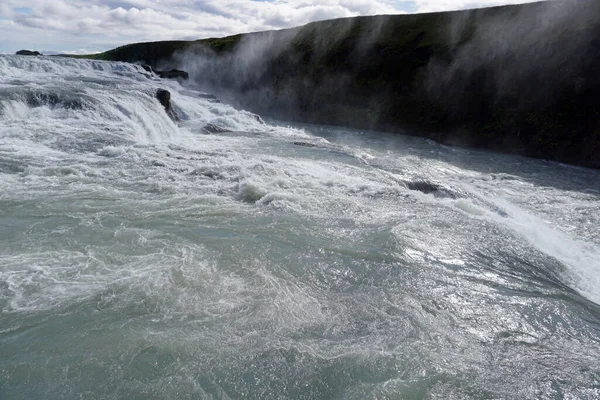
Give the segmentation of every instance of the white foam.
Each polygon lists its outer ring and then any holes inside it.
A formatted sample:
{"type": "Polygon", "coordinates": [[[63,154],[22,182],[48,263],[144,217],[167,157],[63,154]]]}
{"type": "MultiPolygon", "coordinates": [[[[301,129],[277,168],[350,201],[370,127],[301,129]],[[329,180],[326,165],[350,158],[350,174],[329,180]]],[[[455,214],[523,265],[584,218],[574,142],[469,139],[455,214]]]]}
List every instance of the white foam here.
{"type": "MultiPolygon", "coordinates": [[[[0,83],[1,87],[20,88],[19,78],[40,91],[62,90],[73,96],[81,95],[90,100],[83,109],[74,110],[64,107],[31,107],[21,98],[0,100],[0,155],[25,165],[23,173],[6,175],[0,183],[3,199],[35,199],[43,205],[48,200],[70,204],[77,193],[119,201],[119,205],[134,204],[128,212],[139,212],[140,219],[159,211],[169,216],[239,213],[268,208],[331,221],[344,217],[356,224],[387,223],[398,219],[415,218],[414,225],[422,225],[416,210],[424,208],[433,215],[442,207],[460,211],[459,218],[495,221],[528,240],[534,247],[565,264],[574,287],[596,302],[600,302],[600,250],[592,244],[575,239],[525,210],[495,197],[506,185],[519,183],[517,179],[482,179],[482,174],[462,169],[442,161],[413,156],[398,157],[398,153],[337,144],[311,135],[304,130],[264,124],[253,114],[195,96],[176,82],[148,80],[135,65],[66,59],[0,57],[0,83]],[[487,197],[441,198],[406,189],[401,183],[415,175],[466,188],[465,181],[475,180],[493,195],[487,197]],[[186,118],[178,123],[171,121],[153,95],[158,87],[169,89],[174,108],[186,118]],[[368,163],[388,156],[394,171],[406,171],[398,174],[372,167],[368,163]],[[199,134],[207,123],[241,134],[199,134]],[[320,146],[315,148],[293,146],[291,142],[298,139],[320,146]],[[495,208],[504,209],[506,216],[500,215],[495,208]],[[102,79],[112,83],[91,83],[102,79]]],[[[426,243],[435,227],[414,227],[415,240],[426,243]]],[[[80,281],[82,291],[96,291],[108,281],[80,281]]],[[[38,300],[26,299],[28,291],[21,291],[15,307],[36,306],[38,300]]],[[[439,254],[441,260],[461,260],[458,249],[455,254],[439,254]]],[[[439,248],[445,253],[459,241],[451,238],[439,248]]],[[[18,279],[28,281],[25,273],[11,277],[14,288],[18,279]]],[[[69,296],[68,289],[60,294],[45,292],[50,297],[69,296]]],[[[441,235],[436,240],[447,240],[441,235]]]]}
{"type": "Polygon", "coordinates": [[[89,128],[96,124],[100,129],[105,128],[115,131],[121,131],[123,137],[144,144],[167,140],[182,134],[179,129],[186,128],[195,133],[208,124],[214,125],[225,131],[236,131],[251,132],[273,136],[283,135],[308,137],[304,131],[267,125],[257,116],[244,110],[237,110],[230,106],[192,95],[194,92],[184,88],[175,81],[148,79],[145,71],[139,66],[126,63],[64,58],[0,56],[0,86],[12,91],[11,99],[0,99],[0,120],[36,124],[45,119],[65,122],[64,129],[70,129],[78,122],[89,128]],[[45,115],[39,115],[44,107],[34,109],[37,116],[32,119],[32,109],[25,102],[26,94],[32,90],[38,93],[66,93],[71,97],[93,98],[93,103],[86,102],[83,110],[66,109],[60,105],[46,109],[45,115]],[[184,117],[182,123],[176,124],[171,121],[153,95],[159,87],[171,91],[171,101],[177,113],[184,117]]]}
{"type": "Polygon", "coordinates": [[[494,198],[493,202],[507,212],[508,217],[502,217],[493,213],[489,214],[494,220],[507,227],[526,239],[529,243],[540,251],[554,258],[562,263],[567,267],[565,273],[572,286],[589,299],[600,304],[600,247],[594,244],[581,241],[573,238],[568,234],[553,226],[548,222],[520,208],[501,198],[494,198]]]}

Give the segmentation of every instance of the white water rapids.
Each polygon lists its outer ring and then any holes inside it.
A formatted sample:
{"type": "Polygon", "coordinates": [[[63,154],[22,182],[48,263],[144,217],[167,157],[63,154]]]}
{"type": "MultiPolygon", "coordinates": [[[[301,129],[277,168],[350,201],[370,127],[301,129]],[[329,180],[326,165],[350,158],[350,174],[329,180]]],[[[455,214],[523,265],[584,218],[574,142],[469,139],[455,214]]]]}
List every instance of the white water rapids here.
{"type": "Polygon", "coordinates": [[[448,147],[415,137],[268,121],[221,103],[194,88],[159,79],[135,65],[63,58],[0,56],[0,399],[418,399],[600,398],[600,172],[543,161],[448,147]],[[154,96],[158,88],[168,89],[179,121],[173,123],[154,96]]]}

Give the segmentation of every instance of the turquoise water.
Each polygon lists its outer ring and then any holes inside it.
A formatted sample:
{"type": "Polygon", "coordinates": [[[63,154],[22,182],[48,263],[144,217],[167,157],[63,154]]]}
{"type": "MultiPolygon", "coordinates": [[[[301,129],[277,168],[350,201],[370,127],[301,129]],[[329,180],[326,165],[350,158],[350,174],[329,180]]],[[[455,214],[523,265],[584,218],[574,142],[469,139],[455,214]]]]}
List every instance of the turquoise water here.
{"type": "Polygon", "coordinates": [[[172,82],[159,81],[133,65],[75,60],[0,56],[0,399],[433,399],[599,398],[600,389],[600,172],[536,160],[446,147],[417,138],[320,126],[265,122],[172,82]],[[153,95],[158,87],[170,90],[179,122],[170,121],[153,95]],[[207,124],[227,132],[207,134],[207,124]]]}

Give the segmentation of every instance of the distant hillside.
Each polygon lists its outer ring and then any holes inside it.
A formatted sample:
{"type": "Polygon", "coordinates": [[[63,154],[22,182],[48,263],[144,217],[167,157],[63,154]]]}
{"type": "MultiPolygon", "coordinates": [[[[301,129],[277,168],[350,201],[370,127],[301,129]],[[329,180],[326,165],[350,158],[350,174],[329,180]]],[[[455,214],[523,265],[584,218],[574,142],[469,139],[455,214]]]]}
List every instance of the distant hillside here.
{"type": "Polygon", "coordinates": [[[600,55],[600,0],[565,0],[456,12],[409,15],[362,17],[319,22],[293,29],[187,42],[180,41],[131,44],[91,57],[100,59],[147,63],[155,67],[175,67],[187,70],[196,81],[206,88],[225,96],[237,105],[262,114],[300,121],[406,133],[429,137],[448,144],[480,147],[600,168],[600,55]]]}

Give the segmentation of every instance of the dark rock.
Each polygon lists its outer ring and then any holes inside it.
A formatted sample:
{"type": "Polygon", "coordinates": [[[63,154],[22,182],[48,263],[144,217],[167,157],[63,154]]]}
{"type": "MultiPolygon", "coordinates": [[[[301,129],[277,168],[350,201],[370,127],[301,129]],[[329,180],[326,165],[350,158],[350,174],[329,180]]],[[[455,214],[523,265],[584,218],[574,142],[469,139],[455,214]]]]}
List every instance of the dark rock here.
{"type": "Polygon", "coordinates": [[[156,93],[156,97],[166,110],[171,110],[170,97],[171,96],[169,91],[162,89],[158,89],[156,93]]]}
{"type": "Polygon", "coordinates": [[[313,144],[305,142],[293,142],[293,144],[299,146],[312,148],[317,146],[313,144]]]}
{"type": "Polygon", "coordinates": [[[148,72],[149,72],[153,73],[154,71],[152,67],[146,64],[144,64],[140,66],[142,67],[142,68],[148,72]]]}
{"type": "Polygon", "coordinates": [[[83,99],[75,97],[62,93],[32,92],[34,91],[26,93],[26,102],[30,108],[46,106],[53,109],[59,107],[67,109],[74,109],[79,110],[84,109],[85,105],[83,99]]]}
{"type": "Polygon", "coordinates": [[[418,180],[419,181],[408,181],[404,183],[408,189],[421,192],[425,194],[431,194],[436,197],[449,198],[455,199],[459,196],[448,189],[438,184],[430,182],[418,180]]]}
{"type": "Polygon", "coordinates": [[[16,55],[36,56],[40,56],[42,55],[40,52],[36,51],[25,50],[21,50],[16,52],[16,55]]]}
{"type": "Polygon", "coordinates": [[[175,69],[171,69],[170,71],[153,71],[157,74],[162,78],[169,79],[181,79],[185,80],[189,79],[189,75],[187,72],[175,69]]]}
{"type": "Polygon", "coordinates": [[[412,190],[419,191],[426,194],[430,194],[441,189],[442,188],[438,185],[430,182],[424,181],[410,181],[405,183],[408,189],[412,190]]]}
{"type": "Polygon", "coordinates": [[[211,123],[210,123],[203,127],[203,130],[207,133],[222,133],[231,132],[230,130],[223,128],[211,123]]]}
{"type": "Polygon", "coordinates": [[[171,95],[169,91],[162,89],[158,89],[155,96],[159,101],[160,103],[164,108],[167,114],[173,121],[177,121],[179,119],[178,118],[173,109],[172,106],[170,99],[171,99],[171,95]]]}

